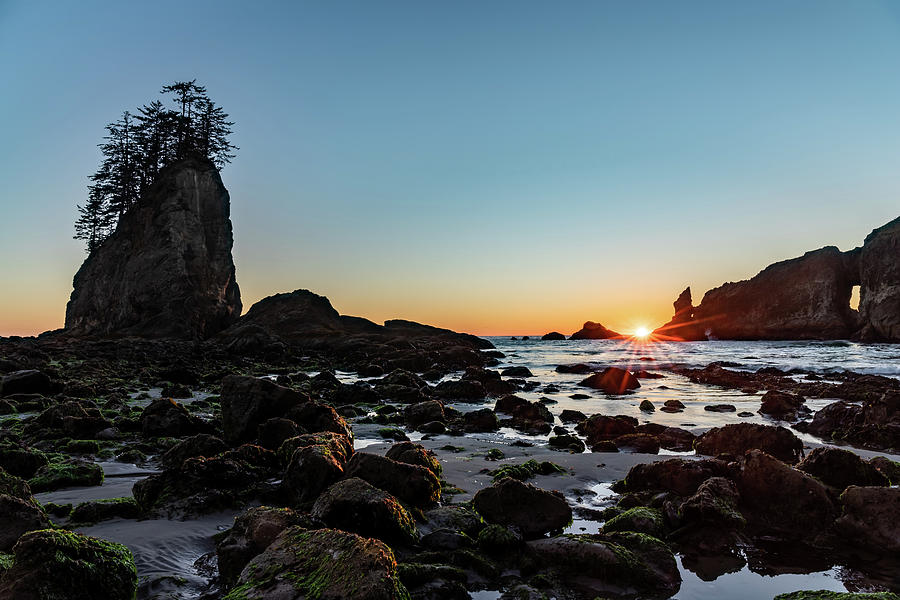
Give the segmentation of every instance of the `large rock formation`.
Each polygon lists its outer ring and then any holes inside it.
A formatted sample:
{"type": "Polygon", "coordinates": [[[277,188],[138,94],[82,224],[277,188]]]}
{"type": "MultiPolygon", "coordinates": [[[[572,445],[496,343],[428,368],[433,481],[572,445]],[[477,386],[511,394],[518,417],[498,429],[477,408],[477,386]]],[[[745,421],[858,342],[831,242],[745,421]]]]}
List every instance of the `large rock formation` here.
{"type": "Polygon", "coordinates": [[[676,340],[727,339],[739,340],[777,339],[860,339],[866,341],[900,341],[900,217],[872,232],[861,247],[843,253],[833,245],[809,252],[800,257],[772,264],[749,280],[725,284],[707,292],[698,308],[692,306],[689,287],[675,301],[675,317],[654,332],[658,338],[676,340]],[[860,286],[859,312],[849,307],[853,286],[860,286]]]}
{"type": "Polygon", "coordinates": [[[159,337],[197,339],[212,336],[237,320],[242,309],[231,251],[233,243],[229,196],[214,165],[206,159],[190,158],[166,167],[152,186],[133,208],[121,217],[116,231],[85,260],[74,279],[74,289],[67,307],[65,325],[67,332],[78,335],[159,337]]]}
{"type": "Polygon", "coordinates": [[[708,339],[703,325],[694,321],[694,307],[692,303],[691,288],[687,287],[679,296],[673,304],[675,311],[673,318],[667,323],[652,332],[653,339],[664,341],[696,341],[708,339]]]}
{"type": "Polygon", "coordinates": [[[849,304],[852,287],[858,280],[848,269],[844,254],[836,247],[830,246],[806,253],[801,257],[772,264],[750,280],[734,283],[727,283],[706,293],[699,307],[694,310],[693,322],[706,328],[712,337],[723,339],[834,339],[850,337],[857,330],[857,319],[849,304]]]}
{"type": "Polygon", "coordinates": [[[460,367],[484,364],[485,357],[478,350],[494,348],[489,341],[470,335],[403,320],[390,320],[381,325],[360,317],[341,315],[334,309],[327,298],[303,289],[274,295],[259,301],[235,324],[219,334],[216,339],[226,345],[229,350],[240,353],[262,353],[283,352],[289,349],[316,350],[339,356],[343,364],[358,363],[377,364],[386,369],[401,368],[423,371],[437,364],[460,367]]]}
{"type": "Polygon", "coordinates": [[[900,217],[871,232],[866,238],[859,255],[859,275],[861,287],[859,310],[865,326],[860,334],[863,339],[900,340],[900,217]]]}
{"type": "Polygon", "coordinates": [[[586,321],[583,326],[582,329],[572,334],[569,339],[575,340],[584,339],[610,339],[624,337],[619,333],[606,328],[602,324],[591,321],[586,321]]]}

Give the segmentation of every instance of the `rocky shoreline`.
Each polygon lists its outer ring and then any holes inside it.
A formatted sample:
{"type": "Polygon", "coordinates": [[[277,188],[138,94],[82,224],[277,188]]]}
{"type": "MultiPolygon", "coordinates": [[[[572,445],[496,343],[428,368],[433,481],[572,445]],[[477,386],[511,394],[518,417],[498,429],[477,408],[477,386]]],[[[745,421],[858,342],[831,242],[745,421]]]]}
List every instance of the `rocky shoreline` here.
{"type": "MultiPolygon", "coordinates": [[[[767,391],[759,405],[787,407],[793,412],[770,416],[774,424],[739,423],[699,433],[616,415],[550,414],[545,405],[515,395],[541,385],[522,366],[496,370],[453,362],[431,363],[429,379],[400,367],[372,377],[372,364],[390,365],[394,354],[366,356],[366,363],[325,349],[279,359],[230,353],[223,344],[128,340],[71,343],[54,335],[40,339],[0,339],[4,419],[0,452],[6,510],[0,598],[26,598],[55,566],[29,562],[36,549],[45,557],[58,549],[96,558],[91,567],[116,573],[97,587],[108,598],[131,597],[121,589],[140,583],[139,597],[265,598],[269,597],[464,598],[485,589],[505,598],[673,597],[683,580],[676,560],[705,580],[743,567],[776,571],[786,547],[815,558],[816,567],[840,565],[856,579],[856,589],[897,591],[900,565],[892,563],[900,536],[900,464],[895,462],[898,380],[848,373],[829,383],[767,368],[751,374],[716,364],[677,373],[703,385],[767,391]],[[138,563],[156,575],[121,571],[128,548],[65,532],[71,530],[127,542],[146,526],[178,536],[178,520],[198,525],[183,533],[206,541],[207,554],[189,568],[194,576],[180,585],[148,556],[165,548],[165,536],[138,549],[138,563]],[[824,438],[822,424],[837,410],[830,405],[811,416],[800,409],[806,396],[834,397],[836,406],[860,411],[855,426],[827,434],[880,453],[805,444],[783,425],[806,419],[806,431],[824,438]],[[74,485],[117,493],[69,506],[48,499],[74,485]],[[116,485],[113,464],[136,480],[132,495],[116,485]],[[370,376],[347,384],[335,376],[336,366],[370,376]],[[493,435],[503,427],[523,435],[500,444],[493,435]],[[337,553],[351,562],[341,565],[323,557],[337,553]],[[669,451],[703,455],[670,457],[656,453],[669,451]],[[350,582],[348,572],[367,574],[350,582]]],[[[51,580],[61,598],[74,583],[91,583],[78,569],[51,580]]],[[[504,361],[496,350],[477,350],[484,365],[504,361]]]]}

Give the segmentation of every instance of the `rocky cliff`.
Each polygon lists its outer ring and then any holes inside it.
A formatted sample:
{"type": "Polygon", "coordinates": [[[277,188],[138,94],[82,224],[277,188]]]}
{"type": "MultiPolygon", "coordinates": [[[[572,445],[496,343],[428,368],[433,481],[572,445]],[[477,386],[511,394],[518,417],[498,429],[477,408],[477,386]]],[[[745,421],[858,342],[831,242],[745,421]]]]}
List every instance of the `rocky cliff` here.
{"type": "Polygon", "coordinates": [[[748,280],[726,284],[706,292],[699,307],[691,307],[689,287],[675,303],[675,315],[671,321],[654,332],[660,338],[695,340],[710,338],[744,340],[771,339],[860,339],[868,341],[900,341],[900,217],[872,232],[861,247],[844,253],[832,246],[809,252],[800,257],[775,263],[748,280]],[[849,306],[852,288],[860,285],[860,303],[858,312],[849,306]]]}
{"type": "Polygon", "coordinates": [[[241,314],[241,303],[231,251],[233,243],[229,196],[214,165],[206,159],[188,159],[166,167],[153,185],[134,207],[121,217],[116,231],[85,260],[74,279],[74,287],[66,312],[65,329],[75,335],[122,336],[199,339],[210,337],[234,322],[241,314]]]}
{"type": "Polygon", "coordinates": [[[873,231],[866,238],[859,255],[860,297],[860,314],[865,325],[860,335],[863,339],[876,340],[900,340],[900,217],[873,231]]]}
{"type": "Polygon", "coordinates": [[[857,320],[849,305],[852,285],[856,282],[852,274],[847,272],[843,254],[838,248],[831,246],[806,253],[801,257],[772,264],[750,280],[734,283],[727,283],[706,293],[699,307],[694,310],[694,321],[711,332],[711,336],[722,339],[830,339],[847,338],[857,330],[857,320]]]}

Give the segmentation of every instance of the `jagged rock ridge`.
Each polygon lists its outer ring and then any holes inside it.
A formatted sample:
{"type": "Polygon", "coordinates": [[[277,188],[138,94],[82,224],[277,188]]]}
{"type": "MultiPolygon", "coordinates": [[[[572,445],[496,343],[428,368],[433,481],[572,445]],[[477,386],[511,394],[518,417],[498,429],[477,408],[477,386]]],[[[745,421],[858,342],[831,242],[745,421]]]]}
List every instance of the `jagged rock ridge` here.
{"type": "Polygon", "coordinates": [[[85,260],[74,279],[74,287],[66,312],[65,328],[69,334],[82,335],[198,339],[208,338],[233,323],[241,313],[240,292],[236,281],[232,250],[233,241],[229,196],[214,165],[207,159],[190,158],[166,167],[145,195],[120,219],[116,231],[85,260]]]}
{"type": "Polygon", "coordinates": [[[861,247],[845,252],[831,245],[808,253],[800,257],[774,263],[749,280],[725,284],[708,291],[698,307],[691,307],[690,287],[675,302],[675,318],[653,332],[660,338],[685,340],[722,339],[748,340],[763,339],[859,339],[869,341],[900,341],[900,217],[872,232],[861,247]],[[852,287],[860,285],[859,312],[849,306],[852,287]]]}

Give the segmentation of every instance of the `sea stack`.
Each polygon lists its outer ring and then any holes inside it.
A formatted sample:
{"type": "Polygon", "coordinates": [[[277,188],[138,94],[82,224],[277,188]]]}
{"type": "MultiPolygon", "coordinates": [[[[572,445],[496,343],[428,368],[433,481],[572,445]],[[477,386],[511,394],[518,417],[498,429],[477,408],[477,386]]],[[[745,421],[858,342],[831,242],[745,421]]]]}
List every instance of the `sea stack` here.
{"type": "Polygon", "coordinates": [[[88,256],[74,278],[74,288],[66,308],[65,332],[75,335],[195,339],[206,339],[237,321],[242,308],[232,255],[233,240],[229,195],[214,164],[204,158],[189,158],[167,166],[136,205],[121,216],[116,231],[88,256]]]}

